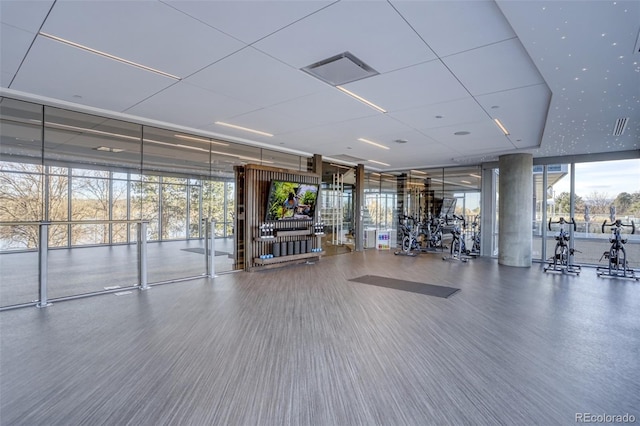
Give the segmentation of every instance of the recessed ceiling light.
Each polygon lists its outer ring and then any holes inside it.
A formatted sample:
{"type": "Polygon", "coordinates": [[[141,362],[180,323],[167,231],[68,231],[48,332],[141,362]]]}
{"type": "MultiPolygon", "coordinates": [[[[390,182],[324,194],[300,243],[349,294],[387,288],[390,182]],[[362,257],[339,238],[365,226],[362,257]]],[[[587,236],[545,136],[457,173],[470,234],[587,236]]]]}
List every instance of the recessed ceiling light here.
{"type": "Polygon", "coordinates": [[[476,174],[471,174],[468,176],[471,176],[479,179],[480,177],[481,179],[481,176],[476,174]]]}
{"type": "Polygon", "coordinates": [[[391,165],[383,162],[382,162],[374,160],[367,160],[367,161],[378,164],[385,166],[389,166],[391,165]]]}
{"type": "Polygon", "coordinates": [[[386,110],[371,102],[352,92],[340,86],[335,86],[336,88],[359,101],[371,107],[380,112],[384,113],[388,112],[386,110]]]}
{"type": "Polygon", "coordinates": [[[461,180],[461,182],[467,184],[471,184],[471,182],[465,180],[461,180]]]}
{"type": "Polygon", "coordinates": [[[272,137],[273,137],[273,134],[252,129],[227,123],[217,121],[213,124],[217,124],[223,126],[232,128],[249,132],[265,136],[272,137]]]}
{"type": "Polygon", "coordinates": [[[177,80],[181,80],[181,78],[171,74],[128,60],[82,45],[56,36],[41,32],[37,33],[44,37],[79,49],[123,63],[170,78],[177,80]]]}
{"type": "Polygon", "coordinates": [[[427,175],[427,173],[422,171],[416,170],[411,170],[412,173],[420,174],[425,175],[427,175]]]}
{"type": "Polygon", "coordinates": [[[494,121],[502,131],[505,135],[506,136],[510,135],[509,134],[508,130],[505,127],[500,121],[498,118],[495,118],[494,121]]]}
{"type": "Polygon", "coordinates": [[[388,147],[375,142],[369,140],[364,138],[358,138],[359,141],[367,143],[383,149],[391,149],[388,147]]]}
{"type": "Polygon", "coordinates": [[[471,133],[467,131],[457,131],[459,132],[455,132],[454,135],[458,135],[459,136],[464,135],[468,135],[471,133]]]}
{"type": "Polygon", "coordinates": [[[124,150],[124,149],[108,147],[104,146],[99,146],[93,149],[95,150],[105,152],[117,153],[125,151],[124,150]]]}
{"type": "Polygon", "coordinates": [[[176,134],[174,136],[181,139],[196,141],[214,144],[224,146],[229,146],[229,144],[209,139],[201,138],[191,136],[176,134]]]}

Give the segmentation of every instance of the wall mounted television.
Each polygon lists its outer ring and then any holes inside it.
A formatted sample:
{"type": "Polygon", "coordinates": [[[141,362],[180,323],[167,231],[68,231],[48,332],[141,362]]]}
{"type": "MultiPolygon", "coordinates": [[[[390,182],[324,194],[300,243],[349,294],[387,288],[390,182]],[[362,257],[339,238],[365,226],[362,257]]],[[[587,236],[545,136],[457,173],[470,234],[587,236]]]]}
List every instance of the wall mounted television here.
{"type": "Polygon", "coordinates": [[[266,213],[266,221],[296,220],[311,221],[315,220],[316,204],[318,198],[319,188],[319,184],[310,184],[291,181],[275,180],[270,181],[270,187],[267,200],[266,213]]]}

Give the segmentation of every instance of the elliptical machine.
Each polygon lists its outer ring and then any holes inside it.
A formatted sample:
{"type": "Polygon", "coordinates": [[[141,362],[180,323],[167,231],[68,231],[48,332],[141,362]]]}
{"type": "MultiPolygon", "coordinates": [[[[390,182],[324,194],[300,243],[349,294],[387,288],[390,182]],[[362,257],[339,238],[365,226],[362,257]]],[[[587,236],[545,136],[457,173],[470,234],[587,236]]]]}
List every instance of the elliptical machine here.
{"type": "Polygon", "coordinates": [[[621,231],[623,227],[632,227],[631,235],[635,233],[635,226],[632,220],[630,225],[622,223],[620,219],[618,219],[608,225],[606,219],[602,225],[602,233],[605,233],[605,226],[610,226],[612,234],[609,239],[611,245],[608,251],[605,251],[600,259],[601,262],[603,258],[608,259],[608,267],[601,266],[597,267],[596,272],[597,276],[604,276],[628,278],[640,280],[640,277],[637,277],[634,270],[628,267],[628,262],[626,258],[626,251],[623,245],[627,243],[627,239],[623,239],[621,235],[621,231]]]}
{"type": "Polygon", "coordinates": [[[553,222],[549,218],[548,228],[551,232],[551,224],[554,223],[560,224],[560,229],[559,234],[555,237],[556,243],[553,257],[549,258],[549,264],[543,268],[545,272],[552,271],[552,272],[571,273],[580,274],[581,270],[581,266],[572,264],[572,259],[576,250],[569,247],[568,243],[570,240],[569,232],[565,231],[564,226],[573,224],[574,232],[576,231],[576,223],[573,217],[569,223],[562,216],[558,221],[553,222]]]}

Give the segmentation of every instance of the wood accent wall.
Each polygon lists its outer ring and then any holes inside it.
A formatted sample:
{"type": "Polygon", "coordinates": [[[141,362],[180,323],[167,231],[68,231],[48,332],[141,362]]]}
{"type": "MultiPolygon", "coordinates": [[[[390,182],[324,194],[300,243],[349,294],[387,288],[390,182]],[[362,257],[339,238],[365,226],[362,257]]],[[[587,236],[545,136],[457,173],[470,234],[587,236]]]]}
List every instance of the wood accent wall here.
{"type": "Polygon", "coordinates": [[[241,232],[237,234],[237,240],[243,239],[236,242],[236,258],[237,266],[244,265],[244,270],[249,271],[284,266],[292,263],[305,262],[311,257],[319,257],[321,253],[307,253],[306,255],[290,256],[265,260],[260,259],[260,255],[273,254],[273,243],[304,240],[314,248],[320,248],[320,237],[313,235],[313,225],[317,220],[319,213],[319,205],[315,212],[316,218],[313,222],[297,220],[290,220],[278,222],[273,222],[277,237],[271,240],[259,239],[259,227],[265,220],[268,194],[271,180],[291,181],[309,184],[321,184],[321,177],[317,174],[251,164],[236,167],[236,184],[238,196],[236,206],[236,229],[241,232]],[[309,232],[287,232],[281,231],[278,236],[278,230],[291,227],[307,228],[309,232]]]}

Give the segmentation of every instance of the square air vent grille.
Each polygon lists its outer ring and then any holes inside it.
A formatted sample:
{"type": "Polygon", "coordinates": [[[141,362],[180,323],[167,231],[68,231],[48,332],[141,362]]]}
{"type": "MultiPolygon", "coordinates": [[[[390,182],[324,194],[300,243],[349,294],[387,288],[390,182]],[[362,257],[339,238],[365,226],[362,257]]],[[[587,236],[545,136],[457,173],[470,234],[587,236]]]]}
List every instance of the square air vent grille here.
{"type": "Polygon", "coordinates": [[[379,73],[349,52],[345,52],[324,60],[315,63],[301,69],[303,71],[333,86],[338,86],[379,74],[379,73]]]}

